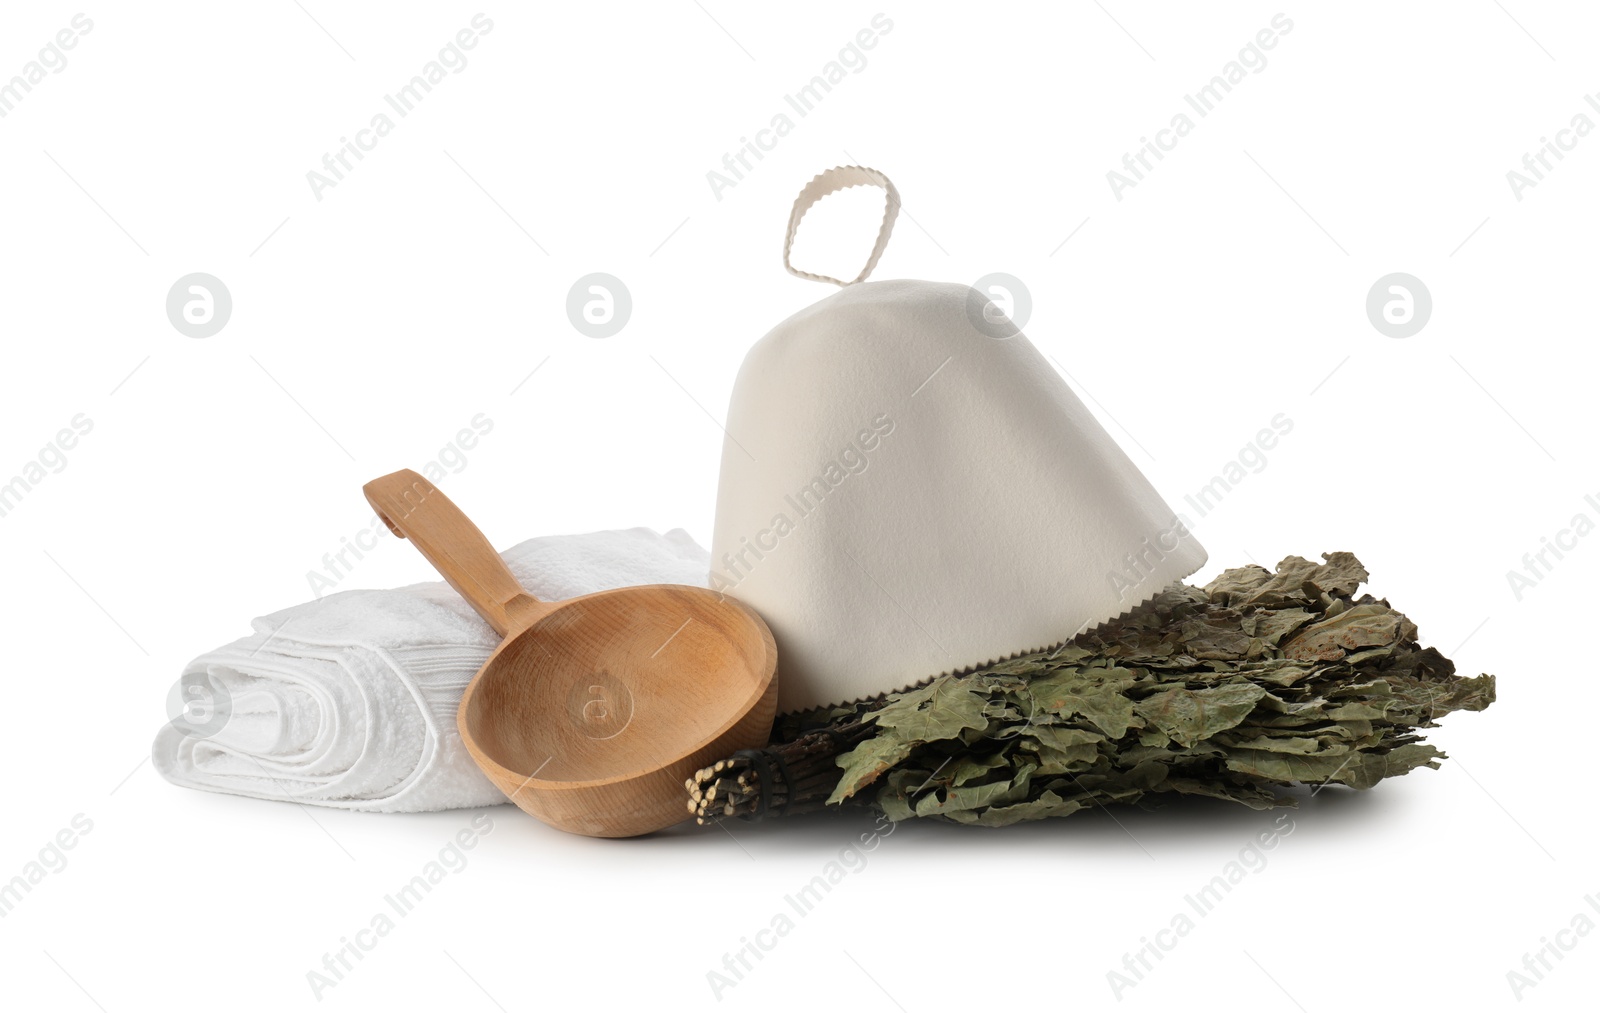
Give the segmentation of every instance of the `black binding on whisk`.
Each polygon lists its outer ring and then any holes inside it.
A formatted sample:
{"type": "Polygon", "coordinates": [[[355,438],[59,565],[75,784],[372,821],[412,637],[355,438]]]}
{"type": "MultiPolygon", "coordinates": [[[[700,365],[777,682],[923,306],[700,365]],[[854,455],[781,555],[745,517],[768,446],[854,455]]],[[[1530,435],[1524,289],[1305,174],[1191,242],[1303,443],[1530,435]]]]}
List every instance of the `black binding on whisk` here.
{"type": "Polygon", "coordinates": [[[738,818],[748,822],[758,822],[765,817],[770,807],[772,787],[772,770],[768,754],[764,750],[752,749],[745,749],[734,753],[735,758],[742,758],[748,760],[751,766],[756,772],[760,787],[759,796],[755,810],[749,814],[740,814],[738,818]]]}

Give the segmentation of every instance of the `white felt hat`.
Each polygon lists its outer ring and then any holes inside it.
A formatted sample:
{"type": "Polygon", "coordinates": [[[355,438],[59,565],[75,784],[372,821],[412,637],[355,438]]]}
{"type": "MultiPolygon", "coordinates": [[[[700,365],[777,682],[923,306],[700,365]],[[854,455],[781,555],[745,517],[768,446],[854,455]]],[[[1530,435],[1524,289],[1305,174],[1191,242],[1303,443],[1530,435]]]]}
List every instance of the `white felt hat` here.
{"type": "Polygon", "coordinates": [[[728,413],[713,544],[713,584],[758,609],[778,641],[781,713],[852,701],[1015,655],[1054,646],[1137,605],[1204,565],[1206,552],[1030,341],[996,313],[987,296],[966,285],[909,280],[865,282],[887,242],[900,202],[892,183],[877,171],[850,165],[821,174],[801,192],[790,221],[783,262],[793,274],[842,286],[838,292],[781,322],[751,349],[738,375],[728,413]],[[789,265],[790,246],[805,210],[831,192],[864,184],[884,187],[888,206],[877,243],[862,273],[850,283],[799,271],[789,265]]]}

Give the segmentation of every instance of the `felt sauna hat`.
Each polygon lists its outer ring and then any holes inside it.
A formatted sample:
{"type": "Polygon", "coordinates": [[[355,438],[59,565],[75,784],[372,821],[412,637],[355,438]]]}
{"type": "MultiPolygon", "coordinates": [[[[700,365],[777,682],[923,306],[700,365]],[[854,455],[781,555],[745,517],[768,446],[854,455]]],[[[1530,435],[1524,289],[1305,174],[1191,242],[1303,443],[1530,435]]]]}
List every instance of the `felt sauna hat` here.
{"type": "Polygon", "coordinates": [[[945,674],[1054,646],[1139,604],[1204,565],[1206,552],[1048,362],[986,295],[967,285],[910,280],[866,282],[888,241],[901,201],[890,179],[873,169],[845,165],[820,174],[800,192],[788,224],[783,263],[792,275],[841,286],[839,291],[789,317],[754,345],[737,375],[727,420],[712,551],[712,584],[752,605],[767,621],[779,645],[779,712],[788,713],[903,689],[945,674]],[[805,211],[832,192],[860,185],[880,186],[888,195],[881,229],[864,269],[850,282],[797,270],[789,261],[793,240],[805,211]]]}

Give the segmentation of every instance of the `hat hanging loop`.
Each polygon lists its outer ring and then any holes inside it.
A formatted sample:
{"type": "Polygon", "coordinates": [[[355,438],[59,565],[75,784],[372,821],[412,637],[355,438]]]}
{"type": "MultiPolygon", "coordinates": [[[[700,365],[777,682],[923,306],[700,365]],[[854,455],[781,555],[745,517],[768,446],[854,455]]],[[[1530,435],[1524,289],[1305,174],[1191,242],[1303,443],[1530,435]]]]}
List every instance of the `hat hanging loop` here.
{"type": "Polygon", "coordinates": [[[790,273],[798,277],[845,287],[865,280],[876,266],[888,243],[900,205],[900,197],[894,185],[884,173],[868,167],[851,165],[832,168],[816,176],[802,190],[795,201],[788,224],[783,251],[784,268],[790,273]],[[886,191],[886,208],[877,238],[864,267],[854,279],[846,281],[797,269],[791,264],[791,250],[801,220],[811,207],[832,193],[862,185],[878,186],[886,191]]]}

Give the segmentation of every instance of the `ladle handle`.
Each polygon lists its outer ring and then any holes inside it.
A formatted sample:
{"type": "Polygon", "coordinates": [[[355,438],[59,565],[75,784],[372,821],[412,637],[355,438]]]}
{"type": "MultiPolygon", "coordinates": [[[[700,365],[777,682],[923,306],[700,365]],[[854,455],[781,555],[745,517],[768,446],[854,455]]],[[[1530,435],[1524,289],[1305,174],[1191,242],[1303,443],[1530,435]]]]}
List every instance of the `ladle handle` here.
{"type": "Polygon", "coordinates": [[[408,468],[372,481],[363,486],[366,498],[393,533],[410,541],[458,593],[503,637],[526,626],[543,610],[540,603],[525,591],[499,555],[472,521],[426,478],[408,468]]]}

